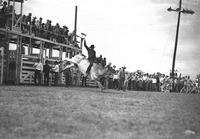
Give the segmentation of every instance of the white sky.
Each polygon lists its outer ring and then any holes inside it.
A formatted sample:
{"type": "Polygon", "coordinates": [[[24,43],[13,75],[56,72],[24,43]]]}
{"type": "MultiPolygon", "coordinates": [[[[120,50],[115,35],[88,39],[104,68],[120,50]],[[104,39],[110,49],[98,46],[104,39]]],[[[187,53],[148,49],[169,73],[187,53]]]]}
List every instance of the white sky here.
{"type": "MultiPolygon", "coordinates": [[[[67,25],[70,31],[73,31],[74,25],[75,5],[78,5],[78,34],[82,32],[87,34],[86,40],[88,45],[94,44],[96,48],[97,56],[102,55],[107,58],[107,61],[118,67],[126,66],[128,71],[134,71],[139,69],[149,73],[160,72],[169,74],[172,64],[172,60],[174,45],[177,20],[177,13],[173,12],[169,13],[166,9],[171,5],[173,9],[178,7],[178,0],[53,0],[29,0],[24,3],[24,13],[27,14],[30,12],[37,17],[43,17],[45,23],[47,18],[53,21],[54,26],[57,22],[61,25],[67,25]]],[[[199,40],[200,36],[200,30],[198,26],[200,25],[199,8],[199,4],[198,0],[191,0],[189,4],[188,0],[183,0],[183,4],[184,8],[196,10],[196,15],[182,15],[177,54],[176,68],[185,75],[190,75],[193,77],[200,72],[200,63],[198,59],[200,56],[199,40]]],[[[84,48],[83,53],[87,54],[84,48]]]]}

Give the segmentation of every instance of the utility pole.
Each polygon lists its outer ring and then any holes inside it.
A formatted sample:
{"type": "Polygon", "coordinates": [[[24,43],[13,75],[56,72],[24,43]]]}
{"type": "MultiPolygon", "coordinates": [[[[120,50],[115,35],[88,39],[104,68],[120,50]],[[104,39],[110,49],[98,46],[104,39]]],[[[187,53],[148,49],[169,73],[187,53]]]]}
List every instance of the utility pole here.
{"type": "Polygon", "coordinates": [[[174,80],[174,73],[175,65],[176,55],[177,49],[178,39],[179,31],[180,21],[181,13],[188,14],[194,14],[194,11],[186,9],[182,9],[182,0],[180,0],[179,3],[179,8],[175,9],[173,9],[170,7],[167,9],[169,12],[173,11],[178,12],[178,17],[177,26],[176,33],[175,44],[173,57],[172,68],[172,74],[173,86],[172,84],[173,90],[171,91],[175,91],[174,80]]]}
{"type": "Polygon", "coordinates": [[[74,39],[75,45],[77,41],[76,37],[77,31],[77,5],[75,8],[75,16],[74,29],[74,39]]]}

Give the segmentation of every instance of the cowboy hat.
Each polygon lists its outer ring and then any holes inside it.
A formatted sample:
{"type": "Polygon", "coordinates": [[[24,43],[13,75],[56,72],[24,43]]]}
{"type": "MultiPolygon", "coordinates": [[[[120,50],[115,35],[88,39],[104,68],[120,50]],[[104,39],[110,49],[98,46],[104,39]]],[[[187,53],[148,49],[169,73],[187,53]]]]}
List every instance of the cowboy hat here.
{"type": "Polygon", "coordinates": [[[95,48],[95,46],[93,45],[91,45],[90,48],[95,48]]]}

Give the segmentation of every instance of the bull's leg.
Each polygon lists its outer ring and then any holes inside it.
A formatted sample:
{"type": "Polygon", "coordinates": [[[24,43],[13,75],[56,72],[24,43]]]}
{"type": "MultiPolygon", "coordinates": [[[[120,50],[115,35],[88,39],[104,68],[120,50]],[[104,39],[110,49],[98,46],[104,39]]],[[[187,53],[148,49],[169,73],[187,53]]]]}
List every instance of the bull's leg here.
{"type": "Polygon", "coordinates": [[[95,80],[97,82],[99,89],[100,87],[100,92],[103,92],[104,87],[103,86],[99,81],[95,80]]]}

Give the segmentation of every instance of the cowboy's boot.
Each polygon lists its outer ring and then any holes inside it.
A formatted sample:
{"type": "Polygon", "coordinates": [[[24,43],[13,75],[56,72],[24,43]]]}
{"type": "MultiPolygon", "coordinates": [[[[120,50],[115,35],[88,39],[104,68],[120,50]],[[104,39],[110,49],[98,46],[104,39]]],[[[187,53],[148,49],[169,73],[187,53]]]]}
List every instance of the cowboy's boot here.
{"type": "Polygon", "coordinates": [[[87,69],[86,71],[86,75],[89,75],[92,65],[93,64],[90,64],[87,69]]]}

